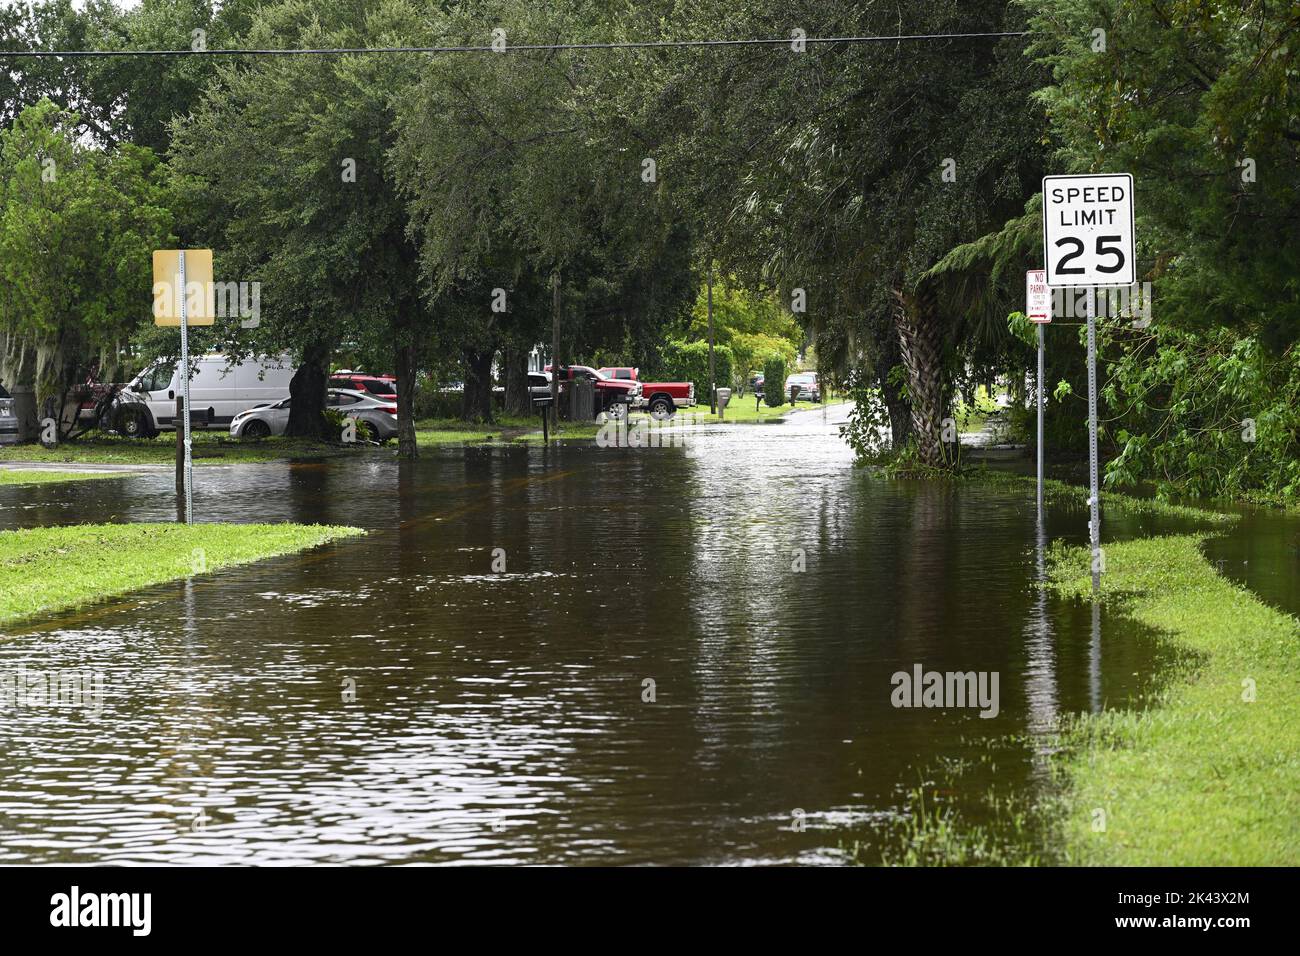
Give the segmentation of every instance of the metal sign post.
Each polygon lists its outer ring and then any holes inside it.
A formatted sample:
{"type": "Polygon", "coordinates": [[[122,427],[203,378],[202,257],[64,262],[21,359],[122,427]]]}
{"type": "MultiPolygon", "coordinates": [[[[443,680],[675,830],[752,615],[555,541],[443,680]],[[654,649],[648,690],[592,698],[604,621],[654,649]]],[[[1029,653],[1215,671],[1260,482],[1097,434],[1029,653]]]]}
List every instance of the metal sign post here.
{"type": "Polygon", "coordinates": [[[153,254],[154,278],[154,308],[155,324],[161,326],[179,326],[181,343],[180,367],[182,378],[182,397],[184,408],[178,424],[183,443],[183,474],[184,520],[186,524],[193,524],[193,498],[190,373],[188,330],[190,325],[212,325],[214,321],[212,250],[191,250],[155,250],[153,254]],[[189,306],[188,286],[190,278],[203,292],[196,303],[197,308],[192,315],[189,306]]]}
{"type": "Polygon", "coordinates": [[[1095,593],[1100,588],[1101,566],[1097,428],[1095,286],[1132,285],[1136,280],[1133,180],[1131,174],[1092,174],[1043,177],[1043,229],[1045,268],[1048,286],[1086,289],[1089,460],[1089,532],[1092,586],[1095,593]]]}
{"type": "Polygon", "coordinates": [[[1030,322],[1037,324],[1037,344],[1038,348],[1036,385],[1037,405],[1037,509],[1040,515],[1043,509],[1044,489],[1044,325],[1051,322],[1050,290],[1047,285],[1045,270],[1031,270],[1026,273],[1026,314],[1030,322]]]}
{"type": "Polygon", "coordinates": [[[1036,379],[1037,409],[1037,509],[1040,514],[1043,508],[1044,492],[1044,334],[1042,323],[1037,326],[1037,375],[1036,379]]]}
{"type": "Polygon", "coordinates": [[[184,411],[182,426],[183,430],[184,462],[184,512],[186,524],[193,524],[192,479],[192,447],[190,427],[191,406],[190,393],[190,366],[189,362],[186,270],[185,250],[180,250],[178,268],[180,292],[180,314],[181,364],[184,411]]]}
{"type": "Polygon", "coordinates": [[[1090,508],[1089,533],[1092,580],[1093,591],[1099,590],[1101,567],[1099,538],[1100,522],[1098,469],[1096,360],[1095,289],[1089,285],[1086,290],[1088,404],[1090,508]]]}

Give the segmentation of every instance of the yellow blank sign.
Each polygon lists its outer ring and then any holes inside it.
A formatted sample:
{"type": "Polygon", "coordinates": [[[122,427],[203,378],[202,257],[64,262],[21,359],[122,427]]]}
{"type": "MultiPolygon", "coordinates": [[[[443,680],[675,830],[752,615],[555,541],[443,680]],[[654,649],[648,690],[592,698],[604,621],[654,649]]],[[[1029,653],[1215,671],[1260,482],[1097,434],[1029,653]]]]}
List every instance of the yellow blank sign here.
{"type": "Polygon", "coordinates": [[[182,296],[184,296],[187,324],[191,326],[212,325],[215,317],[213,275],[213,254],[211,249],[189,249],[185,251],[185,289],[181,290],[180,273],[180,250],[157,250],[153,251],[154,295],[153,311],[156,326],[180,326],[182,296]]]}

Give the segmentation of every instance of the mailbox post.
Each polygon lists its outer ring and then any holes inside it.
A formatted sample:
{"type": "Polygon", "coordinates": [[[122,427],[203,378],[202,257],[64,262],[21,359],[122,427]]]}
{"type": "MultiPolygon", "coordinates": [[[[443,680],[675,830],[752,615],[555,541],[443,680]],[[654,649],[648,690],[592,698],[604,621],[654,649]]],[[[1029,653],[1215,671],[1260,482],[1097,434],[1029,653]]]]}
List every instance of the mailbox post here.
{"type": "Polygon", "coordinates": [[[717,403],[717,407],[720,420],[725,420],[725,409],[729,402],[732,390],[729,388],[719,388],[715,391],[717,403]]]}

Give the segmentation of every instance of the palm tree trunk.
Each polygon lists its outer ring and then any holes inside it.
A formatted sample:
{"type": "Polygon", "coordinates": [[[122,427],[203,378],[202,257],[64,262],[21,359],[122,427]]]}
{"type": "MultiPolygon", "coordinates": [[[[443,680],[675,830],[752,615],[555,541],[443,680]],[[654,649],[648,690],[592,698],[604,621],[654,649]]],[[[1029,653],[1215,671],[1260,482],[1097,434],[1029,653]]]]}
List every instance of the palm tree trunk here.
{"type": "Polygon", "coordinates": [[[913,434],[920,462],[931,467],[947,467],[951,464],[944,442],[944,413],[946,406],[946,386],[943,365],[943,345],[942,328],[933,297],[913,290],[895,289],[896,306],[895,318],[902,361],[907,372],[913,434]]]}

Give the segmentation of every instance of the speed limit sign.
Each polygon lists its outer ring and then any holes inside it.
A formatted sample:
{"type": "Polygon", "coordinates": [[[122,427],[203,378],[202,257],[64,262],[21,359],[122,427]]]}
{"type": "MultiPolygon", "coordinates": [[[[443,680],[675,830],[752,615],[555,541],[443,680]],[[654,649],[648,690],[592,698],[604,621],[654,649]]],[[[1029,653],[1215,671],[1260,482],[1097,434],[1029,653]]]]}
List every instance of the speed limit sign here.
{"type": "Polygon", "coordinates": [[[1046,176],[1043,180],[1044,253],[1048,287],[1073,287],[1131,285],[1136,281],[1134,232],[1133,182],[1131,174],[1046,176]]]}

